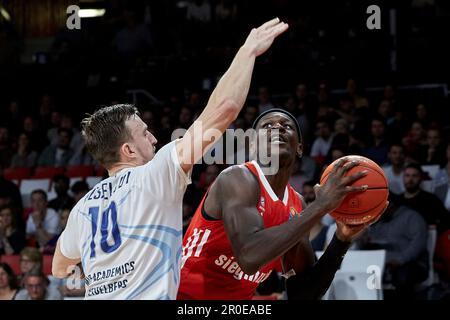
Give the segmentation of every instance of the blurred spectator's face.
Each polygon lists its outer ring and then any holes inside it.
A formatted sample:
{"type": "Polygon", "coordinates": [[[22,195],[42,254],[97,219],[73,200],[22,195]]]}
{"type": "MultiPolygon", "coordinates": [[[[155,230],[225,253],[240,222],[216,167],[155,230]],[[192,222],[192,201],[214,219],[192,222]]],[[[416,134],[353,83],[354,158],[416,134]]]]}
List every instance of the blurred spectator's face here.
{"type": "Polygon", "coordinates": [[[307,89],[306,85],[302,84],[300,84],[297,86],[296,93],[297,97],[300,99],[304,99],[307,95],[307,89]]]}
{"type": "Polygon", "coordinates": [[[142,113],[142,120],[150,127],[152,125],[154,117],[152,112],[147,110],[142,113]]]}
{"type": "Polygon", "coordinates": [[[63,116],[61,119],[60,127],[63,128],[71,130],[73,129],[73,122],[71,117],[67,116],[63,116]]]}
{"type": "Polygon", "coordinates": [[[402,147],[393,145],[390,149],[388,156],[391,163],[396,166],[402,166],[404,163],[405,159],[405,155],[402,147]]]}
{"type": "Polygon", "coordinates": [[[47,202],[44,197],[41,193],[33,193],[31,196],[31,205],[33,209],[33,210],[42,212],[43,211],[47,209],[47,202]]]}
{"type": "Polygon", "coordinates": [[[19,113],[19,106],[17,102],[18,101],[11,101],[9,106],[9,110],[11,114],[15,114],[19,113]]]}
{"type": "Polygon", "coordinates": [[[308,185],[304,185],[302,190],[302,194],[307,205],[308,204],[309,204],[315,200],[315,193],[313,187],[308,185]]]}
{"type": "Polygon", "coordinates": [[[67,224],[68,219],[70,214],[70,210],[65,210],[67,209],[63,210],[62,211],[60,215],[60,225],[62,229],[60,230],[64,230],[67,224]]]}
{"type": "Polygon", "coordinates": [[[34,300],[42,300],[45,298],[46,290],[46,285],[45,281],[42,277],[36,276],[28,276],[25,282],[25,286],[31,299],[34,300]]]}
{"type": "Polygon", "coordinates": [[[332,161],[334,161],[344,156],[345,156],[345,154],[342,150],[338,149],[333,149],[331,155],[332,161]]]}
{"type": "Polygon", "coordinates": [[[246,110],[245,108],[244,118],[247,123],[247,124],[251,125],[253,123],[257,116],[257,112],[258,112],[256,107],[252,106],[247,106],[246,110]]]}
{"type": "Polygon", "coordinates": [[[327,138],[330,136],[331,132],[328,124],[324,122],[318,122],[316,127],[318,136],[326,139],[327,138]]]}
{"type": "Polygon", "coordinates": [[[385,86],[384,91],[384,98],[389,100],[393,98],[395,94],[394,90],[392,86],[388,85],[389,86],[385,86]]]}
{"type": "Polygon", "coordinates": [[[0,266],[0,289],[4,289],[9,288],[8,275],[6,271],[2,268],[0,266]]]}
{"type": "Polygon", "coordinates": [[[199,93],[195,92],[191,94],[189,102],[190,104],[195,106],[199,105],[201,101],[201,97],[199,93]]]}
{"type": "Polygon", "coordinates": [[[33,268],[38,267],[38,263],[32,260],[26,255],[21,255],[20,262],[20,269],[22,273],[23,274],[24,274],[32,270],[33,268]]]}
{"type": "Polygon", "coordinates": [[[347,126],[345,121],[343,121],[337,120],[335,123],[335,132],[338,134],[347,134],[348,132],[347,126]]]}
{"type": "Polygon", "coordinates": [[[59,112],[55,111],[54,110],[51,114],[51,121],[52,125],[56,127],[60,126],[61,120],[61,114],[59,112]]]}
{"type": "Polygon", "coordinates": [[[40,108],[40,115],[46,115],[50,114],[51,108],[51,97],[48,95],[44,95],[42,98],[40,108]]]}
{"type": "Polygon", "coordinates": [[[440,135],[438,131],[436,130],[428,130],[427,135],[427,143],[429,147],[434,148],[438,147],[440,143],[440,135]]]}
{"type": "Polygon", "coordinates": [[[205,175],[205,185],[209,187],[211,183],[215,180],[219,173],[219,168],[215,165],[209,165],[206,170],[205,175]]]}
{"type": "Polygon", "coordinates": [[[347,99],[341,99],[340,102],[340,110],[346,113],[350,113],[353,108],[353,102],[347,99]]]}
{"type": "Polygon", "coordinates": [[[385,118],[386,118],[390,115],[391,111],[391,106],[389,101],[385,100],[383,100],[380,104],[378,108],[378,113],[385,118]]]}
{"type": "Polygon", "coordinates": [[[18,143],[19,148],[27,148],[29,145],[29,140],[27,136],[28,135],[22,134],[19,136],[18,143]]]}
{"type": "Polygon", "coordinates": [[[417,116],[419,119],[423,119],[426,118],[427,114],[427,111],[425,105],[421,104],[419,104],[416,108],[416,112],[417,116]]]}
{"type": "Polygon", "coordinates": [[[190,124],[191,120],[191,113],[189,109],[187,108],[182,108],[180,112],[179,119],[180,124],[185,125],[190,124]]]}
{"type": "Polygon", "coordinates": [[[422,139],[424,132],[423,126],[418,122],[414,122],[411,127],[411,131],[412,137],[415,141],[418,141],[422,139]]]}
{"type": "Polygon", "coordinates": [[[74,194],[75,203],[76,203],[82,198],[86,195],[89,190],[82,190],[82,191],[75,193],[74,194]]]}
{"type": "Polygon", "coordinates": [[[59,195],[65,195],[69,189],[69,185],[62,179],[57,179],[59,180],[55,181],[55,192],[59,195]]]}
{"type": "Polygon", "coordinates": [[[347,83],[347,90],[350,95],[352,95],[356,93],[356,84],[355,80],[351,79],[349,79],[347,83]]]}
{"type": "Polygon", "coordinates": [[[419,171],[414,168],[407,168],[404,172],[404,184],[407,191],[412,193],[419,190],[421,181],[422,181],[422,178],[419,171]]]}
{"type": "Polygon", "coordinates": [[[32,132],[34,129],[34,122],[32,118],[30,117],[26,117],[24,118],[23,129],[27,132],[32,132]]]}
{"type": "Polygon", "coordinates": [[[259,90],[259,99],[260,103],[268,103],[270,99],[268,88],[265,87],[261,87],[259,90]]]}
{"type": "Polygon", "coordinates": [[[0,226],[4,227],[5,228],[10,227],[12,223],[12,213],[10,208],[4,208],[4,209],[0,211],[0,226]]]}
{"type": "Polygon", "coordinates": [[[383,123],[382,122],[377,120],[373,120],[371,126],[371,132],[373,137],[376,138],[382,138],[384,134],[384,130],[385,128],[383,123]]]}
{"type": "Polygon", "coordinates": [[[4,143],[8,142],[9,137],[9,133],[7,128],[3,127],[0,127],[0,143],[4,143]]]}
{"type": "Polygon", "coordinates": [[[59,132],[59,141],[58,146],[63,149],[65,149],[69,147],[71,138],[70,137],[69,133],[64,131],[60,131],[62,132],[59,132]]]}
{"type": "Polygon", "coordinates": [[[167,129],[169,129],[171,127],[170,122],[170,117],[168,116],[163,116],[161,119],[161,124],[162,128],[167,129]]]}

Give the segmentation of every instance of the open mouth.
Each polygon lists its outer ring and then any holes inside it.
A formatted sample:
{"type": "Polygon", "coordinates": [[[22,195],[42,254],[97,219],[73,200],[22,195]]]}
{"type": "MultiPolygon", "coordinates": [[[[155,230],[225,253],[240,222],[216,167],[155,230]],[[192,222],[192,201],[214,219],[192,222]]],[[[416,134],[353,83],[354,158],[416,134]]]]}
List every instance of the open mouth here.
{"type": "Polygon", "coordinates": [[[273,144],[285,144],[287,143],[287,139],[284,136],[280,135],[272,135],[270,139],[270,143],[273,144]]]}

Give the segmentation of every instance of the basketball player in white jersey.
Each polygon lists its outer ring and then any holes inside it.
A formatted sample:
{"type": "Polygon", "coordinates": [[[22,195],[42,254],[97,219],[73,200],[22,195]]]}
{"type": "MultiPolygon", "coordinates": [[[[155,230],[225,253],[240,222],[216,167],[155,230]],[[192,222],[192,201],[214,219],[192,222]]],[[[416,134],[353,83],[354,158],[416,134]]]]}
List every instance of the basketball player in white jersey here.
{"type": "Polygon", "coordinates": [[[88,149],[99,162],[107,168],[110,177],[97,184],[89,193],[78,202],[71,212],[66,228],[59,239],[53,261],[52,273],[55,277],[64,278],[69,276],[73,266],[81,262],[86,284],[86,299],[175,299],[179,285],[182,241],[182,201],[184,192],[190,181],[190,174],[193,164],[197,162],[214,142],[211,138],[206,140],[202,134],[194,134],[194,125],[200,125],[203,133],[212,128],[223,132],[238,115],[246,99],[256,57],[264,53],[271,45],[276,37],[288,29],[288,25],[276,18],[251,31],[244,44],[239,50],[230,67],[218,83],[201,115],[182,138],[168,144],[155,154],[156,139],[148,130],[134,106],[128,105],[117,105],[101,109],[82,122],[83,135],[88,149]]]}

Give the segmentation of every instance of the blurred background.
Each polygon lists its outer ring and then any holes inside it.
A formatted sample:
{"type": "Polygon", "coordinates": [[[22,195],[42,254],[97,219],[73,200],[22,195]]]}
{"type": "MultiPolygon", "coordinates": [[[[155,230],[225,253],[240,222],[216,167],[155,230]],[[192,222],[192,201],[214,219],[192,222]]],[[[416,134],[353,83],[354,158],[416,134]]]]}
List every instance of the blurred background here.
{"type": "MultiPolygon", "coordinates": [[[[450,48],[445,42],[450,26],[450,2],[442,0],[377,1],[353,0],[323,1],[290,0],[268,1],[206,0],[186,1],[140,0],[134,1],[0,0],[0,262],[0,298],[58,299],[83,296],[83,289],[68,290],[66,284],[49,277],[51,256],[58,236],[64,227],[71,208],[84,194],[107,174],[86,152],[80,135],[79,120],[102,106],[120,103],[134,103],[161,146],[170,141],[173,130],[188,127],[203,109],[211,92],[251,29],[276,16],[290,24],[288,32],[279,38],[269,51],[257,59],[251,90],[245,107],[231,127],[247,129],[259,113],[272,107],[285,108],[297,117],[303,131],[305,155],[297,164],[290,184],[310,201],[314,200],[312,189],[326,166],[345,154],[361,154],[372,159],[385,169],[392,197],[389,213],[355,244],[337,276],[326,299],[448,299],[450,272],[449,222],[450,218],[450,109],[449,100],[450,48]],[[368,289],[367,251],[372,251],[381,272],[375,289],[368,289]],[[368,6],[374,4],[381,8],[381,30],[369,30],[366,25],[368,6]],[[70,30],[66,27],[68,5],[80,6],[81,28],[70,30]]],[[[196,165],[192,183],[186,194],[183,210],[185,229],[207,189],[225,165],[196,165]]],[[[320,254],[334,232],[334,222],[327,218],[310,233],[314,248],[320,254]]],[[[261,298],[285,298],[283,284],[276,273],[257,290],[261,298]]]]}

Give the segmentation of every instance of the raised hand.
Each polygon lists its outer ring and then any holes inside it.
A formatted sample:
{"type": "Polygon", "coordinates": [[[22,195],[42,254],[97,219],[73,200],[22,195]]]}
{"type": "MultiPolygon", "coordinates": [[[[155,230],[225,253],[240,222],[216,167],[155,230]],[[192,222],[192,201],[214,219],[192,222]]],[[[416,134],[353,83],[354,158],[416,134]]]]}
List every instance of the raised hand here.
{"type": "Polygon", "coordinates": [[[273,42],[275,38],[284,32],[288,29],[288,24],[281,22],[277,17],[265,23],[259,27],[252,29],[243,46],[251,49],[251,51],[255,53],[256,57],[262,54],[269,48],[273,42]]]}

